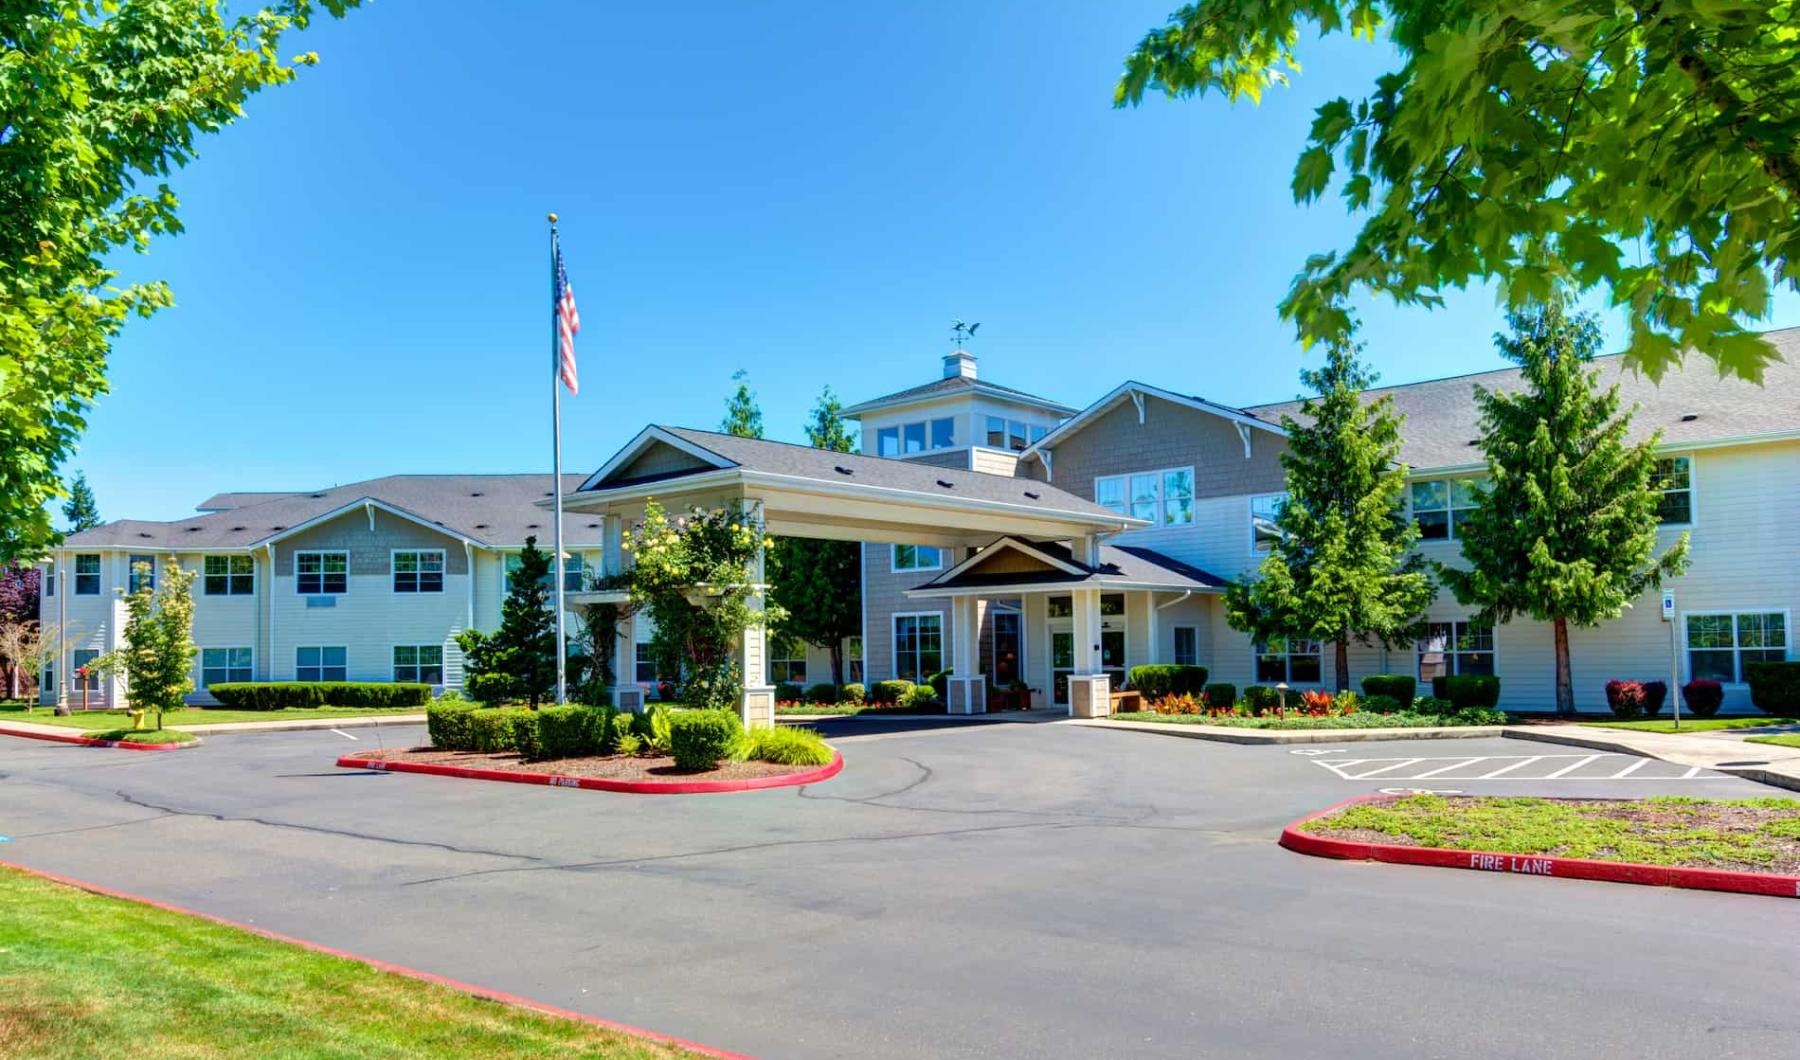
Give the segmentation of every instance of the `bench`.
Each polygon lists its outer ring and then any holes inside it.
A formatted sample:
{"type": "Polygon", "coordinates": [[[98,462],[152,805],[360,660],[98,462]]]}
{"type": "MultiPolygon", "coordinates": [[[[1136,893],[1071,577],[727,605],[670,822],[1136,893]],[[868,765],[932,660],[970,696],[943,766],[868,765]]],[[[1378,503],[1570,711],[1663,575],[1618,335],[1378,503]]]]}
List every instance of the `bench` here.
{"type": "Polygon", "coordinates": [[[1133,712],[1142,711],[1142,698],[1139,692],[1135,690],[1122,690],[1109,692],[1110,708],[1110,713],[1133,712]]]}

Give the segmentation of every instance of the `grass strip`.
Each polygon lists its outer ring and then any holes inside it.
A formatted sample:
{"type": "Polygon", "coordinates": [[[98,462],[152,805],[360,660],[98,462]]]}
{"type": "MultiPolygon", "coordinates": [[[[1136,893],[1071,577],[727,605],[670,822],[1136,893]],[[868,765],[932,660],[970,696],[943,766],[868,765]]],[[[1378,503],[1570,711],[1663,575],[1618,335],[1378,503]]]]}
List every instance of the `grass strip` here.
{"type": "Polygon", "coordinates": [[[1505,716],[1439,715],[1362,713],[1314,717],[1293,714],[1284,718],[1161,714],[1150,712],[1121,712],[1109,716],[1112,720],[1183,725],[1201,725],[1266,730],[1339,730],[1440,727],[1506,724],[1505,716]]]}
{"type": "Polygon", "coordinates": [[[1754,728],[1777,727],[1789,723],[1783,719],[1766,717],[1741,717],[1697,719],[1684,716],[1678,731],[1672,718],[1628,721],[1619,720],[1582,722],[1577,724],[1587,727],[1670,734],[1754,728]]]}
{"type": "MultiPolygon", "coordinates": [[[[340,707],[326,706],[318,708],[256,711],[191,707],[166,713],[163,720],[165,726],[191,726],[227,723],[329,718],[367,717],[389,715],[423,714],[425,707],[383,708],[340,707]]],[[[52,707],[1,711],[0,721],[18,721],[83,729],[113,729],[129,725],[130,717],[124,710],[78,711],[68,716],[56,716],[52,707]]]]}

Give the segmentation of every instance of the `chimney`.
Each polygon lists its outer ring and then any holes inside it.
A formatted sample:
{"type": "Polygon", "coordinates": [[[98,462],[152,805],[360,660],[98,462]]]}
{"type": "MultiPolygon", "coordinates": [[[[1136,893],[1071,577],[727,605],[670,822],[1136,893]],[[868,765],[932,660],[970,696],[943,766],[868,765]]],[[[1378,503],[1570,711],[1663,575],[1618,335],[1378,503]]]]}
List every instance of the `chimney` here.
{"type": "Polygon", "coordinates": [[[974,380],[977,376],[976,357],[965,349],[959,347],[943,357],[943,378],[948,379],[960,377],[974,380]]]}

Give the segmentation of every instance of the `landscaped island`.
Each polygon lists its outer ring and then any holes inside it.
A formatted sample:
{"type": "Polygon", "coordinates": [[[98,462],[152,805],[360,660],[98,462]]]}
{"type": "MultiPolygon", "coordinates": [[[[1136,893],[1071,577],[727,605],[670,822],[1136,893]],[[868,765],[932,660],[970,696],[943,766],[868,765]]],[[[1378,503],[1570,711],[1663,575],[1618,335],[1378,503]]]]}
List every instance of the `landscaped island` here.
{"type": "Polygon", "coordinates": [[[1499,678],[1483,676],[1439,678],[1432,682],[1434,695],[1416,696],[1416,680],[1406,675],[1371,675],[1363,680],[1364,692],[1297,691],[1252,684],[1240,691],[1230,683],[1207,683],[1207,669],[1196,666],[1137,666],[1130,671],[1130,684],[1145,709],[1115,713],[1114,720],[1280,730],[1406,728],[1504,725],[1511,719],[1498,708],[1499,678]]]}

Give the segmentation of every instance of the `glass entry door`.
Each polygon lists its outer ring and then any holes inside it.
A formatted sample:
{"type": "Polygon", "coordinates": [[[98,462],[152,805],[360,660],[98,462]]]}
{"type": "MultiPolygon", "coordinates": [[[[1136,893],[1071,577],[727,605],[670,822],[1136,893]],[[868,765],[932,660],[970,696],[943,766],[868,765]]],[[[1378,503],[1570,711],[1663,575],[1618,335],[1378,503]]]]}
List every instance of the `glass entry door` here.
{"type": "Polygon", "coordinates": [[[1052,703],[1065,706],[1069,703],[1069,677],[1073,673],[1074,651],[1073,633],[1071,629],[1053,630],[1050,635],[1050,652],[1052,687],[1052,703]]]}
{"type": "Polygon", "coordinates": [[[992,656],[990,672],[994,686],[1004,691],[1011,682],[1020,679],[1020,667],[1022,643],[1022,614],[1013,610],[996,610],[992,616],[992,656]]]}

